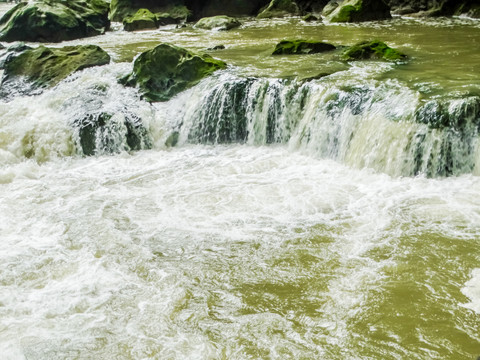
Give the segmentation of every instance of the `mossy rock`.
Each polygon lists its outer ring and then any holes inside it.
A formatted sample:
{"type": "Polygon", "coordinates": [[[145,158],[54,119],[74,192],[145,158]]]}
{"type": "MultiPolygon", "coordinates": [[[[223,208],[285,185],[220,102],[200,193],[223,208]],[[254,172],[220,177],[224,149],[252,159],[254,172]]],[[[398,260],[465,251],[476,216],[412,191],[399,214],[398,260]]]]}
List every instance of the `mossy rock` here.
{"type": "Polygon", "coordinates": [[[68,46],[61,48],[50,48],[43,46],[23,51],[20,55],[7,60],[4,66],[4,76],[2,80],[2,86],[7,85],[12,86],[16,82],[23,83],[23,79],[27,80],[30,89],[35,89],[48,87],[56,84],[67,77],[74,72],[90,67],[108,64],[110,61],[110,57],[106,52],[96,45],[80,45],[76,46],[68,46]]]}
{"type": "Polygon", "coordinates": [[[390,47],[383,42],[378,40],[371,41],[367,41],[358,43],[346,49],[342,57],[343,60],[351,61],[356,60],[362,60],[379,59],[383,60],[394,61],[404,60],[408,57],[399,51],[390,47]]]}
{"type": "Polygon", "coordinates": [[[241,23],[235,18],[223,15],[208,17],[200,19],[194,26],[196,28],[212,30],[212,29],[221,30],[229,30],[241,26],[241,23]]]}
{"type": "Polygon", "coordinates": [[[108,12],[109,6],[104,0],[71,0],[67,1],[55,0],[46,0],[42,1],[24,2],[18,4],[5,14],[0,20],[0,40],[7,41],[58,42],[102,34],[109,28],[110,24],[108,17],[108,12]]]}
{"type": "MultiPolygon", "coordinates": [[[[131,17],[140,9],[146,9],[157,15],[157,20],[166,19],[173,20],[177,23],[184,21],[191,16],[191,12],[184,4],[181,0],[176,1],[174,0],[163,1],[149,0],[112,0],[110,3],[110,19],[113,21],[118,21],[123,22],[127,17],[131,17]]],[[[164,25],[161,21],[158,25],[164,25]]]]}
{"type": "Polygon", "coordinates": [[[306,40],[300,40],[284,40],[277,44],[272,54],[273,55],[301,54],[311,54],[318,53],[335,50],[337,48],[331,44],[318,41],[306,40]]]}
{"type": "Polygon", "coordinates": [[[124,30],[128,31],[132,31],[148,29],[157,29],[157,16],[147,9],[139,9],[134,15],[127,17],[123,20],[124,30]]]}
{"type": "Polygon", "coordinates": [[[138,86],[144,98],[148,101],[165,101],[182,91],[196,84],[205,77],[211,75],[214,71],[226,68],[226,64],[222,61],[213,58],[206,54],[202,55],[193,53],[185,49],[166,43],[162,43],[153,49],[143,53],[134,61],[133,72],[120,81],[127,86],[138,86]]]}
{"type": "Polygon", "coordinates": [[[261,10],[257,17],[258,18],[269,18],[300,15],[300,11],[295,1],[289,0],[272,0],[267,7],[261,10]]]}
{"type": "Polygon", "coordinates": [[[383,0],[346,0],[328,15],[328,21],[333,22],[357,22],[391,19],[390,8],[383,0]]]}

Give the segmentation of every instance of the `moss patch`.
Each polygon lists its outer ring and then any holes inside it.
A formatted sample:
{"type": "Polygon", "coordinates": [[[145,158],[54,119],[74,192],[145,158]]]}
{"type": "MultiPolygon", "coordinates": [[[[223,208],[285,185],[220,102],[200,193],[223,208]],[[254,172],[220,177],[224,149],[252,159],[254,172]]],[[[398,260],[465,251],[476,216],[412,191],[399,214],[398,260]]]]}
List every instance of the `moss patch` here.
{"type": "Polygon", "coordinates": [[[96,45],[82,45],[77,46],[69,46],[61,48],[48,48],[44,46],[24,51],[19,55],[6,62],[4,69],[4,77],[2,80],[2,84],[15,82],[19,78],[26,79],[30,84],[32,88],[38,88],[52,86],[56,84],[70,75],[75,72],[89,67],[108,64],[110,61],[110,57],[106,52],[96,45]]]}
{"type": "Polygon", "coordinates": [[[57,42],[102,34],[109,28],[110,24],[108,17],[108,13],[109,5],[102,0],[93,0],[87,1],[75,0],[62,2],[45,0],[28,3],[24,2],[17,5],[5,14],[0,21],[0,40],[9,41],[38,41],[57,42]]]}
{"type": "Polygon", "coordinates": [[[404,60],[408,57],[406,55],[395,49],[391,48],[383,42],[378,40],[371,41],[367,41],[358,43],[348,48],[343,54],[342,59],[347,61],[358,60],[380,59],[382,60],[395,61],[404,60]]]}
{"type": "Polygon", "coordinates": [[[138,86],[144,98],[149,101],[165,101],[182,91],[196,84],[205,77],[211,75],[214,71],[226,68],[226,64],[222,61],[213,58],[206,54],[202,55],[193,53],[185,49],[166,43],[162,43],[153,49],[143,53],[135,60],[132,73],[120,81],[128,86],[138,86]]]}
{"type": "Polygon", "coordinates": [[[195,24],[195,28],[206,29],[231,30],[230,29],[238,27],[242,24],[235,18],[223,15],[218,16],[202,18],[195,24]]]}
{"type": "Polygon", "coordinates": [[[133,31],[145,29],[153,29],[157,28],[157,16],[147,9],[139,9],[134,15],[127,17],[123,20],[124,30],[129,31],[133,31]]]}

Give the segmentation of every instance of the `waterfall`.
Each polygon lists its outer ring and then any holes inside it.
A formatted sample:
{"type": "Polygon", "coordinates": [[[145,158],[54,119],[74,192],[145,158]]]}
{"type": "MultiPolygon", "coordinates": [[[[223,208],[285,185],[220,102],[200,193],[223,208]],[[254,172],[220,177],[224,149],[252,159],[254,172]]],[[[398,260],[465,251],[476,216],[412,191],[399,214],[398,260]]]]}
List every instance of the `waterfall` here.
{"type": "Polygon", "coordinates": [[[396,176],[410,176],[423,175],[430,177],[447,176],[478,172],[480,165],[478,142],[480,119],[480,97],[473,94],[462,95],[450,94],[435,98],[427,98],[396,80],[381,81],[372,79],[359,81],[332,76],[309,81],[268,78],[239,77],[228,71],[218,73],[166,102],[150,104],[142,100],[135,89],[127,89],[118,84],[117,78],[127,69],[126,64],[114,64],[106,67],[87,69],[72,76],[60,84],[42,94],[29,97],[20,96],[0,103],[3,109],[2,128],[4,138],[17,138],[13,141],[0,143],[0,148],[17,156],[31,157],[45,162],[53,157],[77,155],[94,155],[189,144],[220,144],[239,143],[251,145],[283,144],[293,151],[300,151],[315,157],[332,159],[358,168],[367,167],[396,176]],[[50,115],[38,114],[39,108],[43,108],[50,115]]]}

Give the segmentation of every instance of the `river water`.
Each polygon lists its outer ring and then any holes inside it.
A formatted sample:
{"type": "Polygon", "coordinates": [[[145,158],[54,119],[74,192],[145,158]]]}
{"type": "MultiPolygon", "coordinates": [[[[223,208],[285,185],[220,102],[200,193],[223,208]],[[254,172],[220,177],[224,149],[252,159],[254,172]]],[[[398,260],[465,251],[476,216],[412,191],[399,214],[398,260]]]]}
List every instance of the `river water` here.
{"type": "Polygon", "coordinates": [[[26,96],[14,93],[0,101],[0,354],[5,359],[474,359],[480,355],[480,151],[475,117],[467,116],[480,89],[480,22],[463,18],[430,20],[404,19],[355,25],[312,25],[296,19],[245,21],[242,28],[228,32],[168,28],[134,33],[124,33],[116,23],[109,34],[66,44],[97,43],[111,54],[114,62],[106,67],[86,69],[41,94],[26,96]],[[227,49],[209,53],[228,62],[230,67],[165,103],[150,104],[142,101],[134,89],[124,88],[115,80],[129,71],[133,57],[163,40],[198,51],[223,43],[227,49]],[[406,64],[344,63],[335,54],[282,57],[269,56],[277,40],[294,37],[318,39],[344,45],[378,37],[411,56],[406,64]],[[97,133],[95,156],[82,156],[77,119],[100,110],[114,114],[110,122],[97,133]],[[450,117],[467,121],[462,129],[429,125],[431,104],[443,104],[450,117]],[[127,151],[125,123],[141,118],[144,150],[127,151]],[[301,79],[326,72],[334,74],[311,82],[301,79]],[[179,143],[168,146],[173,133],[179,143]]]}

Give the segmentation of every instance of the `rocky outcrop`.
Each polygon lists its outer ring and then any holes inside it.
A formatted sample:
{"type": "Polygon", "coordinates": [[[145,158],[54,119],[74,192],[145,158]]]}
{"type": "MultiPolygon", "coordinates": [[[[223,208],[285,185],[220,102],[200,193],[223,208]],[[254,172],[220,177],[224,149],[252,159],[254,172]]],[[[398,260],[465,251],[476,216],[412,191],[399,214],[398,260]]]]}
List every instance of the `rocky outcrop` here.
{"type": "Polygon", "coordinates": [[[80,38],[102,34],[109,28],[110,24],[108,17],[108,4],[102,0],[72,0],[68,1],[54,0],[46,0],[42,1],[24,2],[17,5],[5,14],[0,21],[0,40],[7,41],[55,42],[80,38]]]}
{"type": "Polygon", "coordinates": [[[291,0],[271,0],[270,4],[258,14],[257,18],[268,18],[290,16],[295,15],[299,15],[300,11],[298,6],[295,1],[291,0]]]}
{"type": "Polygon", "coordinates": [[[1,84],[2,89],[7,88],[11,89],[17,87],[19,92],[28,93],[37,89],[53,86],[73,73],[80,70],[90,67],[108,64],[110,61],[110,57],[106,52],[96,45],[80,45],[78,46],[69,46],[61,48],[49,48],[44,46],[40,46],[34,49],[29,49],[22,52],[17,56],[11,58],[6,61],[4,67],[4,76],[1,84]]]}
{"type": "Polygon", "coordinates": [[[128,16],[123,20],[124,30],[128,31],[132,31],[148,29],[153,29],[157,28],[157,19],[156,15],[151,12],[147,9],[139,9],[134,15],[128,16]]]}
{"type": "Polygon", "coordinates": [[[304,40],[284,40],[276,45],[275,49],[272,54],[273,55],[299,54],[311,54],[318,53],[335,50],[336,48],[334,45],[318,41],[304,40]]]}
{"type": "Polygon", "coordinates": [[[406,59],[407,56],[395,49],[391,48],[383,42],[376,40],[371,41],[367,41],[358,43],[350,47],[344,52],[342,56],[343,60],[351,61],[356,60],[366,60],[375,59],[391,61],[397,61],[406,59]]]}
{"type": "Polygon", "coordinates": [[[207,55],[196,54],[182,48],[169,44],[163,43],[151,50],[144,52],[135,60],[132,73],[120,81],[127,86],[137,86],[145,99],[148,101],[165,101],[182,91],[196,84],[202,79],[217,70],[225,68],[226,64],[207,55]]]}
{"type": "Polygon", "coordinates": [[[202,18],[193,26],[196,28],[212,30],[212,29],[221,30],[229,30],[241,26],[241,23],[235,18],[223,15],[218,16],[202,18]]]}
{"type": "Polygon", "coordinates": [[[348,0],[343,2],[336,8],[331,13],[328,17],[328,21],[333,22],[357,22],[391,19],[390,8],[383,0],[348,0]]]}
{"type": "Polygon", "coordinates": [[[392,9],[392,13],[400,15],[413,14],[416,16],[441,16],[464,15],[476,18],[480,18],[480,5],[477,0],[419,0],[421,1],[413,0],[389,0],[389,3],[392,9]]]}

